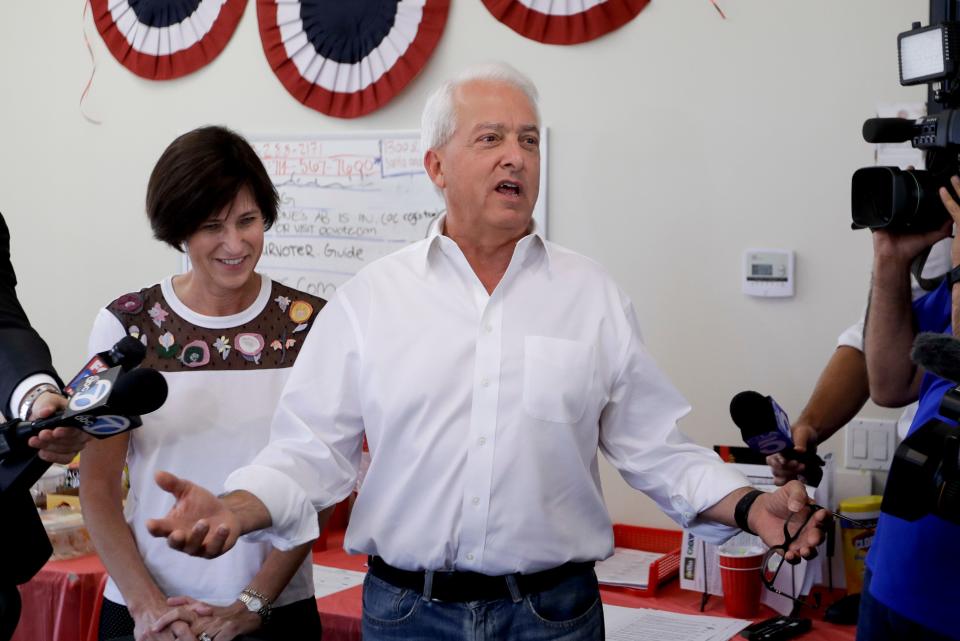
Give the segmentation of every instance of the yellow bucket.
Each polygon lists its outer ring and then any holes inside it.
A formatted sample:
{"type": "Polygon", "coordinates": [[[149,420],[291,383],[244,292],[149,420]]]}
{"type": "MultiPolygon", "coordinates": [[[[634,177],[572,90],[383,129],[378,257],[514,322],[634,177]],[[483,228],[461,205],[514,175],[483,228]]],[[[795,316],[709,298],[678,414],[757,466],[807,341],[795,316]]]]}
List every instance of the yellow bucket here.
{"type": "Polygon", "coordinates": [[[862,592],[866,557],[873,540],[882,500],[882,495],[869,495],[871,496],[852,497],[842,500],[839,506],[840,515],[859,521],[869,527],[864,528],[858,527],[843,520],[840,521],[846,582],[848,595],[862,592]]]}

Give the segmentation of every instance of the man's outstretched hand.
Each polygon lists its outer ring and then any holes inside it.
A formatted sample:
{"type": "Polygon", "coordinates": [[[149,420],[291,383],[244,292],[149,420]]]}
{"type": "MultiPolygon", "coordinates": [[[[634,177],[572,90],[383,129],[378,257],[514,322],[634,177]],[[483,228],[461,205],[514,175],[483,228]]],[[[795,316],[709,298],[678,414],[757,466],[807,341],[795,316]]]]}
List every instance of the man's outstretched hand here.
{"type": "MultiPolygon", "coordinates": [[[[765,493],[757,498],[748,515],[748,522],[752,530],[770,547],[784,545],[784,525],[788,518],[798,527],[808,516],[811,502],[802,483],[794,480],[779,488],[775,492],[765,493]]],[[[817,555],[817,546],[824,540],[826,523],[830,512],[825,509],[819,509],[809,520],[806,525],[797,535],[784,556],[789,563],[798,563],[800,558],[811,559],[817,555]]]]}
{"type": "Polygon", "coordinates": [[[232,548],[242,533],[239,519],[223,500],[218,498],[206,489],[187,480],[179,478],[167,472],[159,471],[155,477],[158,486],[175,497],[176,502],[164,518],[150,519],[145,523],[148,530],[154,537],[165,537],[170,547],[190,555],[211,558],[218,557],[232,548]]]}

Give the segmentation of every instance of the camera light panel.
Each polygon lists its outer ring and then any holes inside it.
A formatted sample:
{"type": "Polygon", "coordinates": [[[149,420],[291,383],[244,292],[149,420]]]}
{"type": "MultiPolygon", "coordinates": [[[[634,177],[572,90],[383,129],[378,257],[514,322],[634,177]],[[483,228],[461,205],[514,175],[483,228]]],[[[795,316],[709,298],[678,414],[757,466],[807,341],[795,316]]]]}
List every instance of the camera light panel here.
{"type": "Polygon", "coordinates": [[[900,80],[902,85],[913,85],[943,79],[953,71],[953,62],[951,54],[951,34],[955,31],[947,25],[942,24],[915,29],[902,33],[898,37],[898,45],[900,68],[900,80]]]}
{"type": "Polygon", "coordinates": [[[754,297],[792,297],[794,293],[794,252],[789,250],[769,249],[747,249],[743,256],[743,293],[754,297]]]}

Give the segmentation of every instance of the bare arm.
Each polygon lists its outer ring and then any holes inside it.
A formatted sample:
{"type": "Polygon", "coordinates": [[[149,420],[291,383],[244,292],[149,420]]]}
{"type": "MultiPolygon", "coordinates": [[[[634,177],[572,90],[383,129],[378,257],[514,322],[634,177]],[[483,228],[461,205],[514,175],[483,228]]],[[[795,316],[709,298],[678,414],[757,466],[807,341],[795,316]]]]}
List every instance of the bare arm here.
{"type": "Polygon", "coordinates": [[[797,425],[808,425],[816,435],[816,443],[822,443],[857,415],[869,397],[866,361],[863,352],[848,346],[840,346],[834,352],[820,376],[812,394],[804,409],[796,421],[797,425]]]}
{"type": "MultiPolygon", "coordinates": [[[[795,449],[799,451],[816,451],[817,444],[824,442],[853,418],[869,398],[869,387],[864,353],[852,347],[843,345],[836,349],[822,372],[812,394],[803,411],[793,425],[791,429],[795,449]]],[[[780,454],[767,456],[767,461],[773,470],[776,485],[781,485],[803,473],[804,465],[797,460],[788,460],[780,454]]]]}
{"type": "Polygon", "coordinates": [[[149,626],[167,611],[166,598],[153,579],[144,563],[122,512],[121,477],[129,440],[129,434],[121,434],[105,440],[95,440],[87,444],[81,459],[80,473],[81,477],[80,492],[85,522],[101,559],[123,595],[135,623],[136,638],[174,639],[172,630],[156,635],[149,633],[149,626]]]}
{"type": "MultiPolygon", "coordinates": [[[[266,596],[272,601],[276,599],[295,574],[303,560],[311,550],[313,543],[312,541],[285,551],[274,549],[269,555],[261,569],[249,583],[248,587],[266,596]]],[[[330,507],[321,511],[318,515],[319,532],[322,532],[331,515],[334,508],[330,507]]]]}
{"type": "Polygon", "coordinates": [[[916,400],[922,373],[910,359],[910,352],[916,331],[913,315],[909,270],[912,259],[921,251],[949,233],[950,223],[941,229],[923,234],[892,234],[882,230],[873,232],[874,254],[873,276],[865,330],[864,347],[871,398],[880,406],[899,407],[916,400]]]}

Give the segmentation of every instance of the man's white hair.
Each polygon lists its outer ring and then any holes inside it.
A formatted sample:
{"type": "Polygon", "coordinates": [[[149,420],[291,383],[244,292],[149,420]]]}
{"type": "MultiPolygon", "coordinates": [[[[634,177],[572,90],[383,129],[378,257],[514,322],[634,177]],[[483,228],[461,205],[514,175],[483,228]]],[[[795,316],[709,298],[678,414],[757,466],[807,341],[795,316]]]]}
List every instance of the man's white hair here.
{"type": "Polygon", "coordinates": [[[456,128],[456,112],[454,104],[453,95],[457,88],[472,81],[484,81],[505,83],[522,91],[528,98],[539,124],[538,90],[530,78],[504,62],[492,62],[468,67],[453,78],[445,82],[428,97],[422,114],[421,125],[421,147],[424,153],[428,150],[442,147],[452,136],[456,128]]]}

